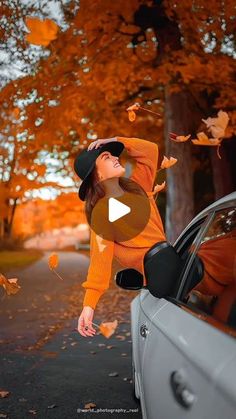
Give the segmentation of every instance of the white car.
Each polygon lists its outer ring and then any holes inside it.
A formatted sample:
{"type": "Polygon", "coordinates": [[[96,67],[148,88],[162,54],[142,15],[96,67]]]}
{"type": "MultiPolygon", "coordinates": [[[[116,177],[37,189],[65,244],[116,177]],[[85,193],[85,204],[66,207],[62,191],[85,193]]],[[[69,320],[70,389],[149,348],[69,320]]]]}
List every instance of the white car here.
{"type": "Polygon", "coordinates": [[[124,289],[140,289],[140,293],[131,301],[132,363],[134,394],[136,399],[140,399],[143,419],[236,419],[236,235],[236,192],[233,192],[208,207],[195,217],[172,246],[166,242],[153,246],[145,257],[145,274],[149,284],[143,288],[141,274],[133,269],[125,269],[116,274],[116,283],[124,289]],[[209,286],[208,294],[193,289],[204,279],[209,286]]]}

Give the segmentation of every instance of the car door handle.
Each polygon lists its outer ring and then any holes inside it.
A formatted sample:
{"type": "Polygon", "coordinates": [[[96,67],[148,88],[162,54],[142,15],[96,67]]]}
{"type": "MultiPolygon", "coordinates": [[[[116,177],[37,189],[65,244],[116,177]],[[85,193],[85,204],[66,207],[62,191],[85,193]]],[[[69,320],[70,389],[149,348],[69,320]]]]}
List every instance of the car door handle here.
{"type": "Polygon", "coordinates": [[[148,329],[146,325],[144,324],[142,324],[140,328],[140,332],[141,336],[146,338],[146,337],[148,333],[148,329]]]}
{"type": "Polygon", "coordinates": [[[192,391],[189,387],[183,374],[181,371],[173,371],[170,377],[170,382],[173,393],[178,403],[185,408],[189,408],[192,406],[196,399],[196,397],[192,391]]]}

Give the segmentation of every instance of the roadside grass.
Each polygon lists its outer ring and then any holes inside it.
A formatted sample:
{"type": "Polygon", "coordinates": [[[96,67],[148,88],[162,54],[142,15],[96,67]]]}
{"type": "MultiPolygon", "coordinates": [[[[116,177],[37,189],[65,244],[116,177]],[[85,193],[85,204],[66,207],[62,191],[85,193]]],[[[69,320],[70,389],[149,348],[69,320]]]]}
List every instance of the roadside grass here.
{"type": "Polygon", "coordinates": [[[38,260],[43,256],[43,252],[39,250],[35,249],[24,249],[20,250],[12,250],[0,251],[0,273],[3,271],[9,270],[13,268],[18,268],[24,267],[38,260]]]}

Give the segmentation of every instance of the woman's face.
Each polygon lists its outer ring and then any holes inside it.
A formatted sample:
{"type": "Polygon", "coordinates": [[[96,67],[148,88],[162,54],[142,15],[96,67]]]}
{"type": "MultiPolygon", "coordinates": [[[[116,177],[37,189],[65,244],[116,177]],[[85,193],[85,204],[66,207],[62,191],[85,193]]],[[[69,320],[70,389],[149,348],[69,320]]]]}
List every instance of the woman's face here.
{"type": "Polygon", "coordinates": [[[119,163],[119,158],[115,156],[114,156],[108,151],[104,151],[97,157],[96,162],[96,167],[99,178],[102,181],[109,178],[123,176],[125,172],[125,168],[119,163]]]}

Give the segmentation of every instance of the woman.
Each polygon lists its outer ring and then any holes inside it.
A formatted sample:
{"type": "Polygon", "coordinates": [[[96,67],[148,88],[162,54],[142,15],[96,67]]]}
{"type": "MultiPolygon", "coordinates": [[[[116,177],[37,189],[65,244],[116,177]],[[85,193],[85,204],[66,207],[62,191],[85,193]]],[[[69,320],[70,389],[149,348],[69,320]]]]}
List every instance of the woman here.
{"type": "Polygon", "coordinates": [[[125,268],[133,268],[143,274],[144,280],[144,285],[146,285],[143,262],[144,255],[155,243],[166,240],[162,221],[154,199],[152,191],[156,175],[158,159],[158,146],[151,142],[137,138],[114,137],[106,139],[99,139],[91,143],[86,150],[76,157],[74,167],[76,173],[83,180],[79,190],[79,196],[81,200],[86,200],[85,209],[87,220],[91,222],[92,211],[99,199],[103,197],[120,197],[125,191],[140,195],[144,195],[148,197],[150,204],[150,216],[146,225],[139,235],[129,240],[121,242],[106,239],[102,239],[102,245],[93,229],[91,229],[90,248],[90,264],[86,281],[81,284],[86,290],[83,305],[83,309],[78,320],[78,331],[83,337],[93,336],[96,332],[92,325],[95,308],[101,296],[109,287],[113,257],[125,268]],[[135,161],[136,165],[129,179],[123,177],[126,169],[119,163],[119,156],[125,146],[128,153],[135,161]]]}

